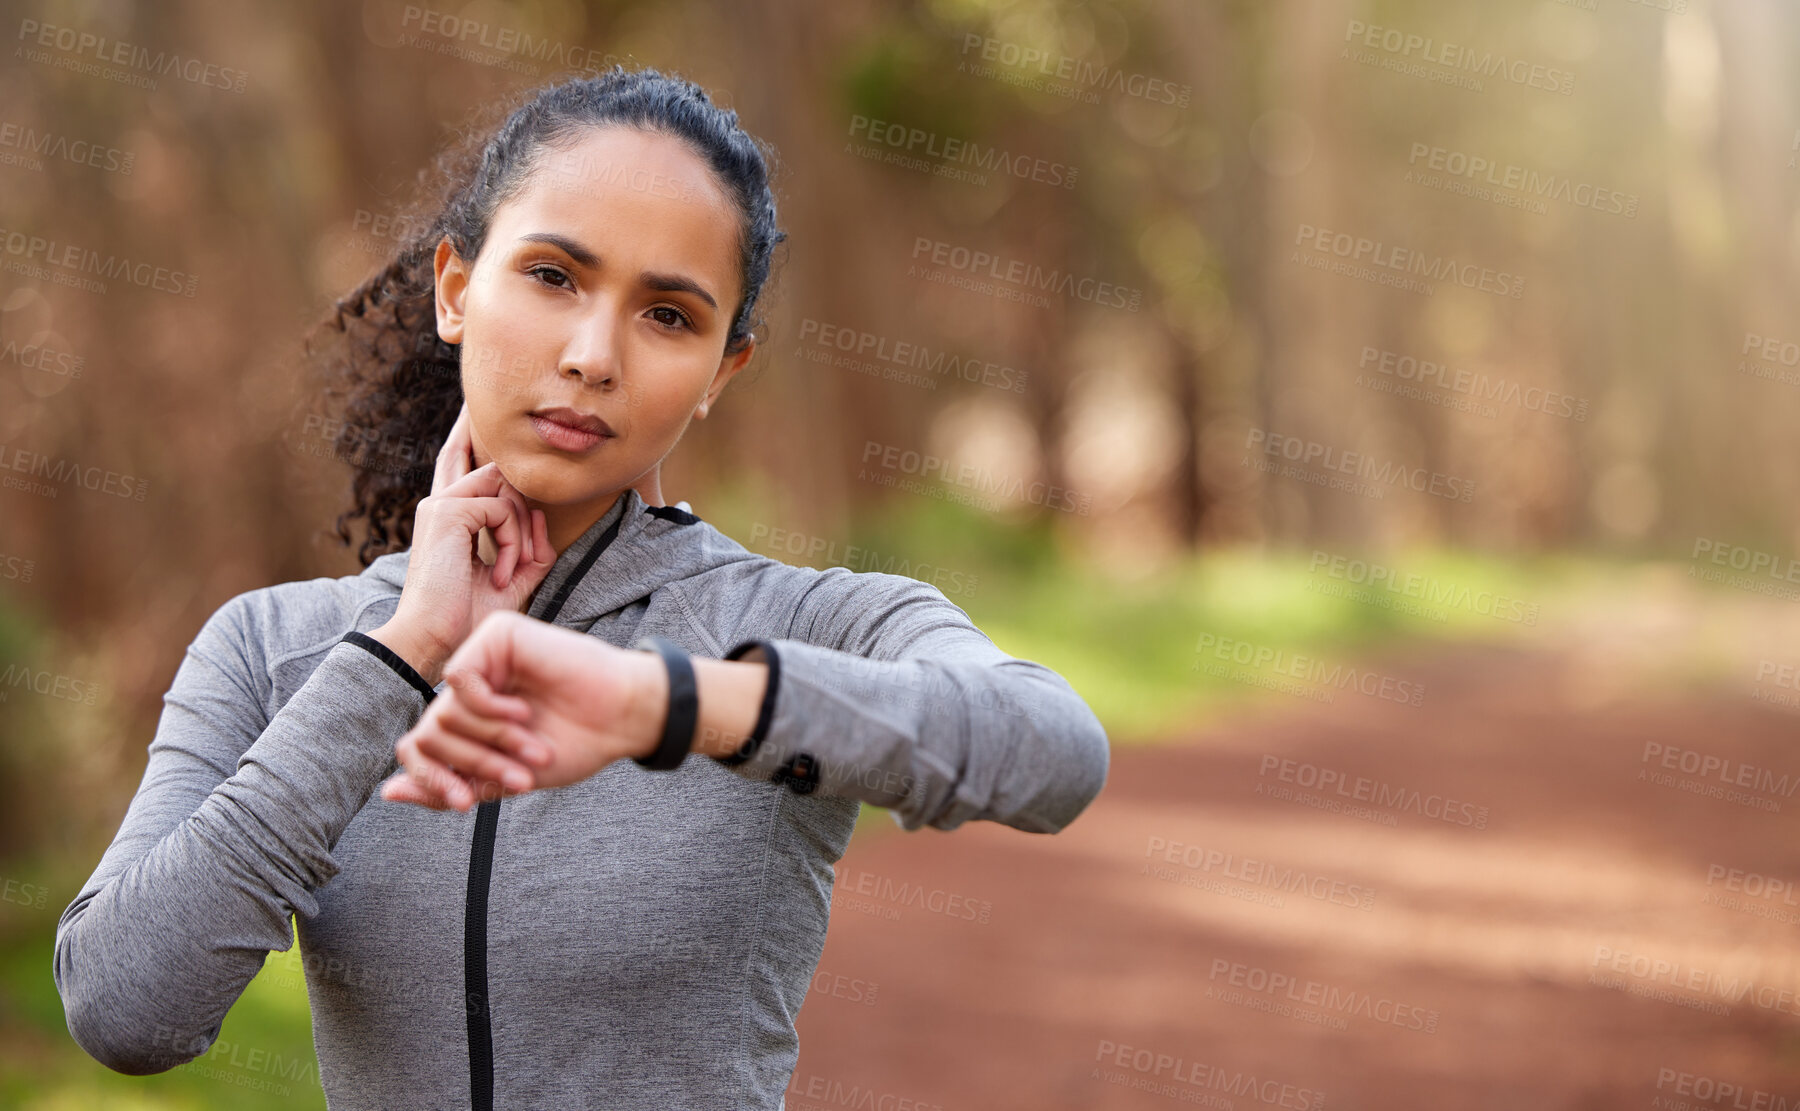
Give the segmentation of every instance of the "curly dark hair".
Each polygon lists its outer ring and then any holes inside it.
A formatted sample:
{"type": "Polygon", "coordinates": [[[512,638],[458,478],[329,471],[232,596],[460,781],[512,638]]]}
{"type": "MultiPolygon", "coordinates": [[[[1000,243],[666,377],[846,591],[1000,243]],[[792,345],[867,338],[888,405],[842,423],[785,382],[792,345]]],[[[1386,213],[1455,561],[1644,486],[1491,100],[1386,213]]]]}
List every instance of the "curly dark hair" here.
{"type": "Polygon", "coordinates": [[[306,336],[305,352],[327,379],[324,391],[340,411],[344,458],[355,467],[351,506],[336,519],[336,539],[347,547],[352,541],[350,522],[366,516],[368,531],[357,552],[363,567],[385,553],[410,547],[416,505],[430,490],[436,456],[462,405],[459,349],[436,335],[434,252],[445,236],[465,261],[477,258],[497,208],[520,191],[545,148],[558,149],[594,126],[626,126],[683,139],[703,158],[739,208],[743,297],[727,333],[726,354],[740,351],[761,325],[757,304],[771,270],[774,248],[787,237],[779,227],[770,179],[774,150],[741,129],[736,111],[720,107],[697,84],[648,68],[629,71],[615,64],[609,71],[540,87],[492,129],[474,128],[447,147],[420,177],[419,199],[398,222],[405,235],[391,261],[336,303],[306,336]]]}

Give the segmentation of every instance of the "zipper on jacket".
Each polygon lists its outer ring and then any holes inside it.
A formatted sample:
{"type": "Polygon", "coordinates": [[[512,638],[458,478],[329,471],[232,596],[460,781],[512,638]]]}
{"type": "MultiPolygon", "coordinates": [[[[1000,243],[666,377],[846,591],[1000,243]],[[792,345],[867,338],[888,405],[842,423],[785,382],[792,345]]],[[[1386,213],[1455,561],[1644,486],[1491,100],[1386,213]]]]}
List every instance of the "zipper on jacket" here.
{"type": "MultiPolygon", "coordinates": [[[[465,908],[464,972],[472,1110],[493,1111],[493,1050],[487,978],[487,922],[491,871],[501,800],[495,799],[478,804],[470,861],[465,908]]],[[[624,519],[624,506],[618,516],[569,574],[537,619],[553,624],[575,586],[615,538],[624,519]]]]}

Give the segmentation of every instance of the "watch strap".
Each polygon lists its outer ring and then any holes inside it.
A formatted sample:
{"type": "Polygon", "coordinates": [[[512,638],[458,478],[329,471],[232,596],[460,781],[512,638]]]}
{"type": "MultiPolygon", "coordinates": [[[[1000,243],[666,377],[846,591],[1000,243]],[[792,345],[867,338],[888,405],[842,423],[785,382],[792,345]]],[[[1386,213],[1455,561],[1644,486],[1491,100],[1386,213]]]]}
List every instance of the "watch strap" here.
{"type": "Polygon", "coordinates": [[[650,635],[638,639],[632,647],[656,651],[662,658],[668,671],[669,685],[669,704],[658,746],[648,757],[634,756],[634,760],[641,766],[654,771],[667,771],[678,767],[690,753],[698,718],[697,682],[691,662],[685,650],[666,637],[650,635]]]}

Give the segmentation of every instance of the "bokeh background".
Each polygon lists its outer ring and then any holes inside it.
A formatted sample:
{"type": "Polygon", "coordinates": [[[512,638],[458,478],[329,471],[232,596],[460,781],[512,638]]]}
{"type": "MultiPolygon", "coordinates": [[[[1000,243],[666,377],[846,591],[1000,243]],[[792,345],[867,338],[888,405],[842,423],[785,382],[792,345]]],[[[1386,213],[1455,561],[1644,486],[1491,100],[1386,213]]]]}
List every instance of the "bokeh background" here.
{"type": "Polygon", "coordinates": [[[111,1075],[70,1041],[50,973],[55,923],[119,825],[176,664],[204,619],[238,592],[359,568],[330,532],[356,466],[428,465],[437,445],[374,445],[334,419],[300,349],[304,330],[400,244],[418,170],[482,108],[578,69],[648,64],[698,80],[775,147],[786,245],[768,298],[769,342],[667,464],[664,491],[751,548],[792,562],[911,574],[935,583],[1005,649],[1062,671],[1103,717],[1115,746],[1108,788],[1066,832],[1043,838],[987,823],[907,834],[869,810],[845,858],[788,1107],[979,1107],[1596,1108],[1793,1106],[1800,1097],[1800,752],[1800,464],[1800,288],[1800,9],[1776,0],[1015,0],[107,2],[1,2],[0,33],[0,1103],[17,1108],[322,1108],[298,953],[274,953],[206,1056],[154,1078],[111,1075]],[[182,60],[179,70],[103,55],[102,38],[182,60]],[[984,907],[980,921],[935,911],[952,895],[984,907]]]}

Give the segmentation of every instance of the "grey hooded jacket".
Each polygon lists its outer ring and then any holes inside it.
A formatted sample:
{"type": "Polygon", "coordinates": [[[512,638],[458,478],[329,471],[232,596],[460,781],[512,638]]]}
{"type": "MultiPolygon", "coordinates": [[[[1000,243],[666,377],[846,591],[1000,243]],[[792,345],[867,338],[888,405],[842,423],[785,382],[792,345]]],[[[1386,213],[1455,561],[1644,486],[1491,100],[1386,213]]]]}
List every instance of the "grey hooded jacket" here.
{"type": "Polygon", "coordinates": [[[1109,741],[1091,709],[1055,671],[1004,653],[934,586],[894,574],[793,566],[752,552],[682,508],[650,506],[632,489],[558,558],[527,612],[622,647],[659,633],[699,656],[736,658],[760,645],[771,670],[751,759],[734,765],[700,754],[664,773],[619,760],[583,782],[450,812],[386,802],[375,791],[397,769],[394,746],[436,693],[406,663],[365,635],[395,613],[410,553],[381,556],[359,575],[280,584],[235,596],[204,622],[172,681],[139,788],[109,849],[58,923],[53,969],[72,1037],[99,1062],[126,1074],[158,1073],[197,1058],[218,1040],[225,1015],[273,951],[287,951],[299,933],[321,1083],[332,1111],[467,1108],[780,1109],[798,1056],[795,1022],[824,945],[835,871],[863,801],[889,810],[903,829],[952,829],[971,818],[1049,834],[1071,822],[1104,786],[1109,741]]]}

